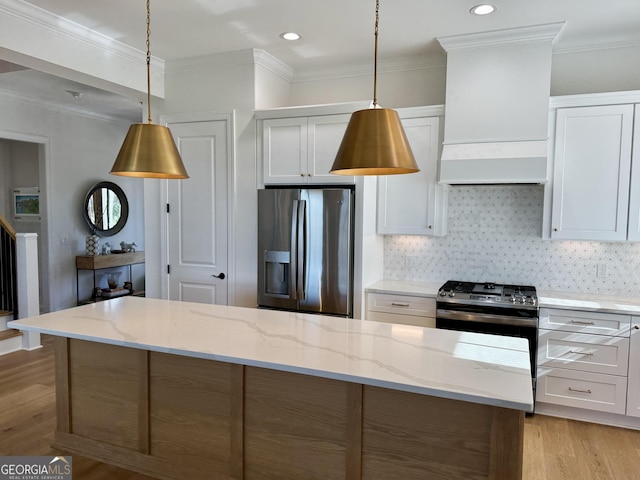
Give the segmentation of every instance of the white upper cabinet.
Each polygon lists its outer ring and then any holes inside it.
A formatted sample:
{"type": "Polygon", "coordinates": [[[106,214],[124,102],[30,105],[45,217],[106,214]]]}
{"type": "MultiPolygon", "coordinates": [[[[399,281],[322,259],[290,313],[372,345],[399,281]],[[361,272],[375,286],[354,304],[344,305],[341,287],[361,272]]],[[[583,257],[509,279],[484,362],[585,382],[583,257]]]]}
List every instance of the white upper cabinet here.
{"type": "Polygon", "coordinates": [[[628,240],[633,241],[640,241],[640,105],[636,105],[635,110],[634,133],[634,138],[632,154],[631,182],[629,204],[628,240]]]}
{"type": "Polygon", "coordinates": [[[329,173],[350,118],[350,114],[339,114],[308,117],[299,117],[268,119],[263,120],[262,126],[263,142],[263,171],[265,184],[336,184],[341,183],[354,184],[354,176],[333,175],[329,173]]]}
{"type": "MultiPolygon", "coordinates": [[[[618,105],[605,105],[558,109],[556,119],[551,224],[551,238],[560,239],[610,241],[627,241],[627,228],[630,212],[629,205],[633,138],[634,104],[618,105]]],[[[630,223],[634,225],[636,240],[640,236],[638,198],[639,193],[635,191],[631,194],[637,204],[631,208],[635,217],[630,223]]],[[[640,171],[634,175],[640,180],[640,171]]],[[[637,165],[636,169],[640,168],[640,157],[637,165]]]]}
{"type": "Polygon", "coordinates": [[[377,223],[377,233],[382,234],[441,236],[446,234],[447,186],[438,184],[438,170],[440,146],[442,137],[440,127],[441,119],[437,117],[402,118],[402,112],[400,114],[405,131],[420,171],[412,174],[378,176],[377,223]]]}

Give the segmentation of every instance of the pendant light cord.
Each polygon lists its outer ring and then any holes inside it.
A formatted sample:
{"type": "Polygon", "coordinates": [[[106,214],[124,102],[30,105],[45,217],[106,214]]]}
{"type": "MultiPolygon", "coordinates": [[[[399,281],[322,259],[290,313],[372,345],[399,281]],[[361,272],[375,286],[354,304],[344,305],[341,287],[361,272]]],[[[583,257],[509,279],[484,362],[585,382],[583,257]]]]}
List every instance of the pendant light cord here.
{"type": "Polygon", "coordinates": [[[150,72],[151,55],[150,50],[150,0],[147,0],[146,3],[146,46],[147,50],[146,55],[147,81],[147,95],[148,117],[148,123],[151,124],[152,123],[151,112],[151,96],[150,89],[151,91],[150,72]]]}
{"type": "Polygon", "coordinates": [[[374,77],[373,100],[373,108],[376,108],[377,104],[377,68],[378,46],[378,38],[379,16],[379,0],[376,0],[375,25],[375,34],[374,32],[375,37],[374,58],[374,77]]]}

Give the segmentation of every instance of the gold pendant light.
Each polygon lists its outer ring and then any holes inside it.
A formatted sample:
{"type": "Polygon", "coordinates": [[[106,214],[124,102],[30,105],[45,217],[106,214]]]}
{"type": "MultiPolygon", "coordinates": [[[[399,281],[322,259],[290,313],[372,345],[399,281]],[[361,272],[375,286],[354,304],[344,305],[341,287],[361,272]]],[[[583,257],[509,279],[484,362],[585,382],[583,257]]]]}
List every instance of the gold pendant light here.
{"type": "Polygon", "coordinates": [[[393,110],[377,107],[377,66],[378,46],[379,0],[376,0],[373,103],[372,108],[353,112],[331,170],[331,174],[352,175],[384,175],[414,173],[419,170],[397,112],[393,110]]]}
{"type": "Polygon", "coordinates": [[[135,124],[131,125],[110,173],[116,175],[145,178],[185,179],[189,178],[169,128],[153,124],[151,116],[150,67],[151,56],[150,51],[150,0],[146,0],[146,6],[147,13],[146,22],[147,27],[146,34],[147,102],[148,110],[148,123],[135,124]]]}

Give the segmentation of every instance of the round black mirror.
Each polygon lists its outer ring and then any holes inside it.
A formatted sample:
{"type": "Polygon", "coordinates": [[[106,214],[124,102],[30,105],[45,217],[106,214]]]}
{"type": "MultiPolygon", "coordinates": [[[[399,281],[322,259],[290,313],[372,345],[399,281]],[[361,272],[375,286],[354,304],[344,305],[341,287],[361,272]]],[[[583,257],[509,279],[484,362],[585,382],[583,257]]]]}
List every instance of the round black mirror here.
{"type": "Polygon", "coordinates": [[[119,232],[123,228],[127,221],[129,208],[126,196],[121,188],[113,182],[99,182],[90,189],[86,196],[84,204],[83,215],[91,233],[102,237],[114,235],[119,232]]]}

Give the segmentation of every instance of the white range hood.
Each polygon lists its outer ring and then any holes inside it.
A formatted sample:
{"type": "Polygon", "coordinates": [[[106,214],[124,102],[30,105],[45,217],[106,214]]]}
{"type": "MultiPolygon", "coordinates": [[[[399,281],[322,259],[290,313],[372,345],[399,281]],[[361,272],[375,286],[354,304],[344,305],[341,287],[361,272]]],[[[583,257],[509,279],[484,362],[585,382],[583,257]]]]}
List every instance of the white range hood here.
{"type": "Polygon", "coordinates": [[[473,34],[439,37],[438,40],[447,53],[447,68],[444,141],[440,169],[440,184],[545,183],[548,178],[547,146],[552,47],[565,23],[556,23],[473,34]]]}

